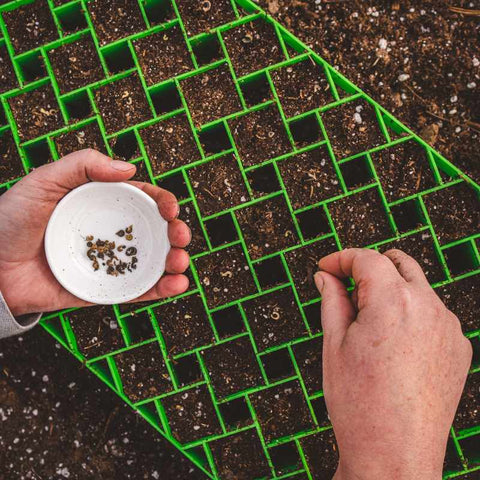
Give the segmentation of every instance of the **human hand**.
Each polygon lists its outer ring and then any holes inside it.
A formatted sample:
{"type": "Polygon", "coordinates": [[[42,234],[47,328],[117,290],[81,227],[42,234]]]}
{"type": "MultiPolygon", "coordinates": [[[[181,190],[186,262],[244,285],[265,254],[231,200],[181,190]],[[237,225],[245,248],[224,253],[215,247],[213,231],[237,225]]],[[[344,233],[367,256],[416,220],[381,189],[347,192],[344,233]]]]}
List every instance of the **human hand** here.
{"type": "MultiPolygon", "coordinates": [[[[21,180],[0,197],[0,289],[13,315],[52,311],[64,308],[90,305],[71,294],[60,285],[51,272],[44,253],[44,235],[49,218],[59,201],[71,190],[90,181],[115,182],[123,182],[131,178],[135,172],[135,166],[126,162],[113,160],[94,150],[88,149],[73,153],[56,162],[40,167],[21,180]]],[[[138,182],[129,182],[152,197],[157,203],[161,215],[169,222],[168,233],[172,248],[166,259],[166,271],[168,275],[163,276],[155,286],[136,301],[145,301],[180,294],[188,288],[188,278],[181,274],[188,268],[189,256],[183,249],[190,242],[191,234],[189,228],[181,221],[176,218],[179,212],[179,205],[173,194],[150,184],[138,182]]]]}
{"type": "Polygon", "coordinates": [[[446,308],[429,285],[418,263],[400,250],[391,250],[382,255],[372,250],[348,249],[325,257],[318,263],[321,270],[314,277],[322,296],[323,356],[323,375],[325,399],[339,448],[340,458],[335,480],[415,480],[440,480],[448,435],[472,359],[472,344],[463,336],[458,318],[446,308]],[[353,277],[356,287],[351,299],[340,278],[353,277]]]}

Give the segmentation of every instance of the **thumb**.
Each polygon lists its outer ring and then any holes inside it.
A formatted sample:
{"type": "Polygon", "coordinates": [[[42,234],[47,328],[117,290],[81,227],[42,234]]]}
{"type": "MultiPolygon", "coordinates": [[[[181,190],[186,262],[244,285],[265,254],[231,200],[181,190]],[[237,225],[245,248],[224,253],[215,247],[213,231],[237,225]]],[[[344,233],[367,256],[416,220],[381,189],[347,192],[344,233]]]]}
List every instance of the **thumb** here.
{"type": "Polygon", "coordinates": [[[342,341],[350,324],[355,320],[356,313],[345,286],[338,278],[327,272],[322,271],[316,273],[314,277],[316,285],[322,297],[321,308],[321,318],[324,335],[324,340],[326,344],[333,343],[339,345],[342,341]]]}
{"type": "Polygon", "coordinates": [[[43,166],[33,171],[28,177],[42,180],[44,182],[51,182],[58,186],[67,190],[70,190],[91,181],[110,182],[119,182],[127,180],[133,176],[136,170],[135,165],[123,161],[113,160],[107,156],[93,149],[85,149],[70,154],[55,162],[43,166]]]}

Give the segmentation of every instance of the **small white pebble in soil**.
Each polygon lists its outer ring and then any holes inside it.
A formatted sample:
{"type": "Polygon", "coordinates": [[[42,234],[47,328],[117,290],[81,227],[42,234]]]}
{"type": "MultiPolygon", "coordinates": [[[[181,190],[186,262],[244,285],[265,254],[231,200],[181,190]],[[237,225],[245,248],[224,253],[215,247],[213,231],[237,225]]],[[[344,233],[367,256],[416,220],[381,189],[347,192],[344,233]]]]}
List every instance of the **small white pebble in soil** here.
{"type": "Polygon", "coordinates": [[[398,77],[398,81],[403,82],[404,82],[410,78],[410,75],[408,74],[400,74],[398,77]]]}
{"type": "Polygon", "coordinates": [[[475,82],[471,82],[467,84],[467,88],[472,89],[473,89],[477,86],[475,82]]]}
{"type": "Polygon", "coordinates": [[[388,43],[386,39],[382,38],[379,41],[379,48],[385,50],[387,47],[388,43]]]}
{"type": "Polygon", "coordinates": [[[46,383],[50,380],[49,379],[48,375],[45,375],[42,377],[42,381],[46,383]]]}
{"type": "Polygon", "coordinates": [[[458,100],[458,96],[456,95],[452,96],[450,99],[451,103],[456,103],[458,100]]]}
{"type": "Polygon", "coordinates": [[[200,426],[196,425],[194,425],[193,428],[196,432],[197,431],[200,429],[200,426]]]}
{"type": "Polygon", "coordinates": [[[156,471],[155,470],[152,474],[152,478],[155,478],[153,479],[158,480],[160,477],[159,473],[156,471]]]}
{"type": "Polygon", "coordinates": [[[473,57],[472,63],[473,61],[473,66],[476,67],[480,66],[480,61],[477,57],[473,57]]]}
{"type": "Polygon", "coordinates": [[[363,121],[361,115],[359,113],[355,113],[354,116],[354,121],[358,124],[362,124],[363,121]]]}

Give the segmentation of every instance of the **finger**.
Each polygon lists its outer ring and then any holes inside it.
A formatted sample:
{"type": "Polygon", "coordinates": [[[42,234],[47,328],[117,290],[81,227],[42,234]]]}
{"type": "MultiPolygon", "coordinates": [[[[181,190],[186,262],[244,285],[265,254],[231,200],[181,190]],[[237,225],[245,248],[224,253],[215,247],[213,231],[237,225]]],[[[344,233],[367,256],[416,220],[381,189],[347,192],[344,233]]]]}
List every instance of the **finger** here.
{"type": "Polygon", "coordinates": [[[189,255],[185,250],[177,248],[172,248],[168,254],[166,260],[166,265],[165,270],[169,273],[181,273],[185,272],[189,265],[189,255]]]}
{"type": "Polygon", "coordinates": [[[394,248],[383,253],[383,255],[389,258],[400,274],[407,282],[419,285],[420,286],[430,286],[423,271],[417,261],[402,251],[394,248]]]}
{"type": "Polygon", "coordinates": [[[32,172],[27,178],[36,179],[45,182],[50,182],[66,190],[70,190],[91,181],[110,182],[120,182],[125,181],[132,177],[135,173],[136,169],[135,165],[122,161],[112,159],[93,149],[85,149],[70,154],[55,162],[40,167],[32,172]]]}
{"type": "Polygon", "coordinates": [[[177,219],[175,219],[169,222],[168,229],[168,235],[171,245],[175,247],[185,248],[190,242],[192,236],[190,228],[182,221],[177,219]]]}
{"type": "Polygon", "coordinates": [[[143,295],[129,303],[148,301],[152,301],[163,298],[175,296],[185,292],[188,288],[189,284],[189,279],[184,275],[180,274],[164,275],[156,285],[143,295]]]}
{"type": "Polygon", "coordinates": [[[345,285],[336,277],[326,272],[317,272],[314,277],[315,283],[322,297],[321,308],[321,319],[325,342],[336,345],[340,345],[350,325],[355,319],[356,315],[354,307],[350,299],[345,285]]]}
{"type": "Polygon", "coordinates": [[[177,217],[180,210],[178,202],[174,194],[157,186],[148,183],[133,181],[128,182],[143,191],[153,199],[157,203],[160,213],[165,220],[171,221],[177,217]]]}

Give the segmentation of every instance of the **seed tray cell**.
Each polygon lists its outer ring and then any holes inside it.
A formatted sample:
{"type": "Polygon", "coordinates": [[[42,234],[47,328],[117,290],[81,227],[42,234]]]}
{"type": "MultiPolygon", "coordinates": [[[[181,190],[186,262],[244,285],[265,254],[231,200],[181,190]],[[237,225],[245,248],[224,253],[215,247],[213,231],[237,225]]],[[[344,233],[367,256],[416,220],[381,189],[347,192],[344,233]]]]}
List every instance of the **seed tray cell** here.
{"type": "Polygon", "coordinates": [[[189,291],[174,299],[46,314],[42,326],[213,479],[287,478],[309,480],[331,478],[337,465],[338,453],[322,391],[322,338],[319,295],[313,280],[319,259],[342,248],[367,246],[380,251],[401,247],[419,261],[438,294],[459,318],[477,353],[453,429],[448,462],[444,478],[474,478],[480,428],[476,402],[478,368],[480,231],[479,186],[249,0],[92,0],[88,1],[14,0],[0,6],[0,22],[5,35],[0,41],[0,193],[6,192],[24,173],[80,148],[90,147],[137,165],[136,178],[172,191],[181,202],[180,216],[192,230],[189,291]]]}

